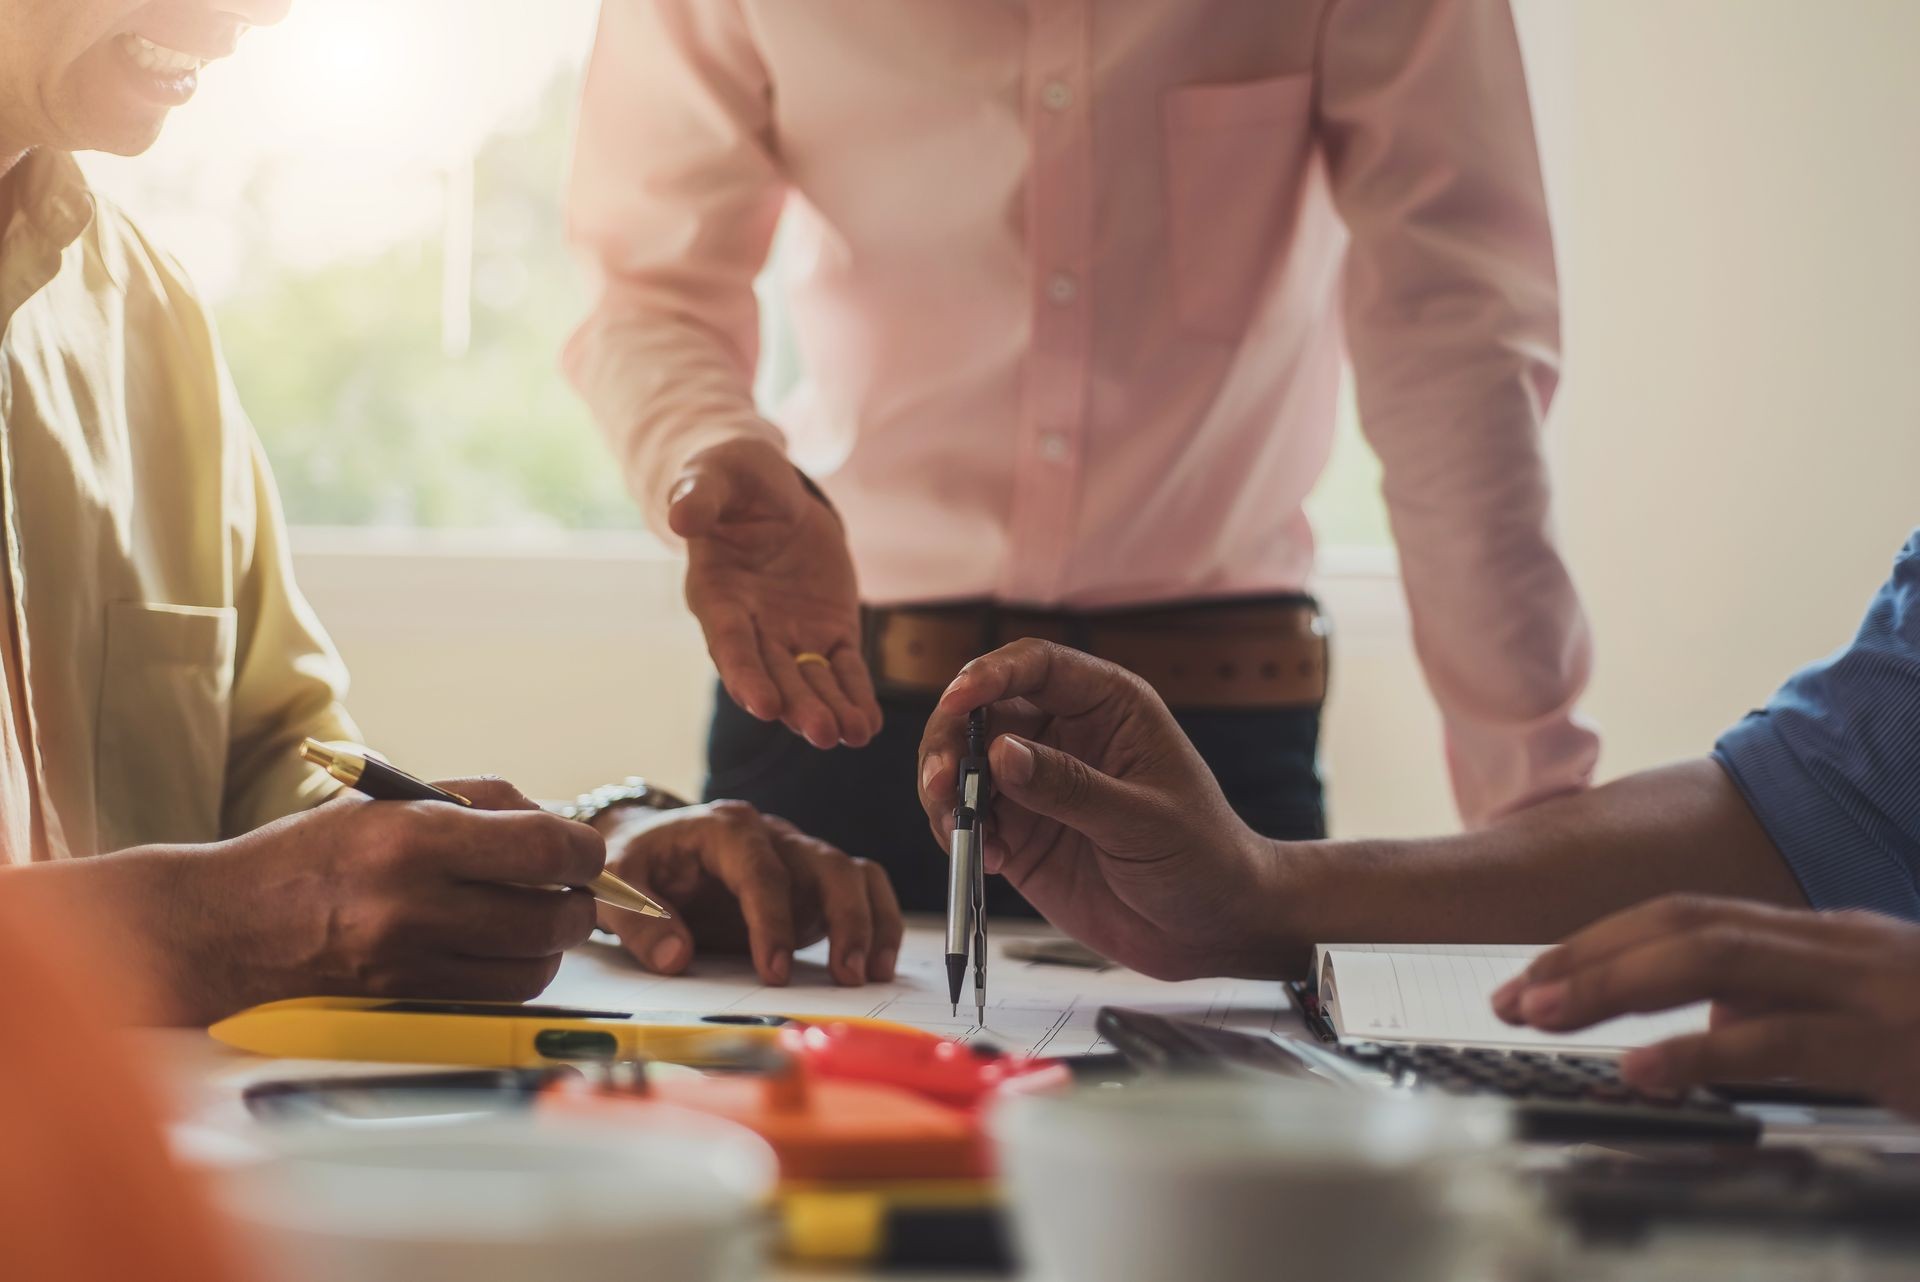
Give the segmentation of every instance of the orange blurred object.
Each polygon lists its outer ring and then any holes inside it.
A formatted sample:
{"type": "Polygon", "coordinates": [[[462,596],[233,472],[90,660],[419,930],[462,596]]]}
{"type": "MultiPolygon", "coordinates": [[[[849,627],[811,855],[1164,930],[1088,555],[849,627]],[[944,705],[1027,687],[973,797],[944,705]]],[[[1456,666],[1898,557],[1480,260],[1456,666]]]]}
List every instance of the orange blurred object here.
{"type": "Polygon", "coordinates": [[[45,912],[45,901],[22,899],[0,871],[0,1138],[0,1272],[8,1278],[42,1282],[239,1282],[243,1273],[195,1177],[175,1165],[166,1149],[157,1097],[136,1071],[139,1057],[104,1011],[119,1011],[126,986],[70,946],[80,915],[45,912]]]}
{"type": "Polygon", "coordinates": [[[665,1075],[642,1090],[629,1091],[576,1081],[555,1084],[542,1099],[541,1109],[551,1115],[643,1119],[651,1109],[690,1110],[735,1121],[760,1135],[776,1151],[782,1181],[863,1181],[909,1179],[980,1179],[992,1173],[984,1135],[973,1113],[938,1104],[904,1088],[877,1083],[821,1079],[790,1060],[763,1074],[665,1075]]]}
{"type": "Polygon", "coordinates": [[[969,1043],[902,1032],[873,1024],[833,1021],[781,1029],[776,1043],[782,1052],[802,1064],[815,1078],[879,1083],[905,1089],[938,1103],[961,1109],[978,1109],[996,1095],[1009,1089],[1030,1090],[1064,1089],[1072,1084],[1069,1069],[1058,1061],[982,1052],[969,1043]]]}
{"type": "Polygon", "coordinates": [[[776,1150],[782,1181],[822,1182],[983,1179],[994,1173],[979,1114],[988,1100],[1001,1092],[1058,1089],[1071,1084],[1067,1067],[1051,1061],[980,1052],[968,1044],[865,1021],[831,1021],[782,1029],[775,1040],[778,1051],[765,1072],[659,1076],[622,1086],[576,1080],[548,1087],[541,1106],[549,1113],[643,1117],[647,1109],[681,1108],[723,1117],[755,1131],[776,1150]]]}

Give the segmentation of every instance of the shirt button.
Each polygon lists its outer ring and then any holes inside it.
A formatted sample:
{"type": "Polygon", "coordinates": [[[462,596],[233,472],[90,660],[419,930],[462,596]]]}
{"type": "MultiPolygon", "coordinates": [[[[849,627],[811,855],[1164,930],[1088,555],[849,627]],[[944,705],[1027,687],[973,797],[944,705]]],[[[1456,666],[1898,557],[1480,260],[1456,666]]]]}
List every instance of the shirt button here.
{"type": "Polygon", "coordinates": [[[1048,298],[1056,305],[1064,306],[1073,302],[1078,296],[1079,286],[1075,277],[1069,273],[1057,272],[1050,277],[1046,287],[1048,298]]]}
{"type": "Polygon", "coordinates": [[[1041,434],[1038,439],[1038,450],[1042,458],[1050,462],[1060,462],[1066,459],[1070,451],[1070,443],[1064,434],[1056,431],[1049,431],[1041,434]]]}
{"type": "Polygon", "coordinates": [[[1041,98],[1042,103],[1049,111],[1060,112],[1065,110],[1072,104],[1073,92],[1070,86],[1063,81],[1055,80],[1047,83],[1042,89],[1041,98]]]}

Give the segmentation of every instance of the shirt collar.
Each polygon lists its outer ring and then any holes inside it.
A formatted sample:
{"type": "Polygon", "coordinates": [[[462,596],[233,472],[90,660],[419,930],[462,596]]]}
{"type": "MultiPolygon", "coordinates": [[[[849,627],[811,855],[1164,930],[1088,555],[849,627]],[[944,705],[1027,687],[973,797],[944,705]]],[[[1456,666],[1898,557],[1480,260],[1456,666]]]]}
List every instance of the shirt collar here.
{"type": "Polygon", "coordinates": [[[57,276],[63,253],[85,233],[95,215],[94,199],[79,165],[69,153],[35,150],[20,161],[11,175],[14,197],[10,225],[0,229],[0,333],[19,307],[57,276]]]}
{"type": "Polygon", "coordinates": [[[17,213],[25,216],[51,248],[63,250],[77,240],[93,219],[93,197],[83,173],[73,156],[69,153],[37,150],[28,153],[19,163],[16,175],[15,204],[17,213]]]}

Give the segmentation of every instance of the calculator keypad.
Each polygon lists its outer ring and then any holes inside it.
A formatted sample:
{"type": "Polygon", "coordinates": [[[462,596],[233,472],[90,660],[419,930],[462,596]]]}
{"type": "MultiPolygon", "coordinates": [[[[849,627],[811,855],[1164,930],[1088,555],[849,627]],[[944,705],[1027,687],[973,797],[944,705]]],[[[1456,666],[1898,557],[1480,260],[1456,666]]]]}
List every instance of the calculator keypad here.
{"type": "Polygon", "coordinates": [[[1616,1060],[1605,1057],[1443,1046],[1407,1045],[1357,1041],[1330,1047],[1346,1059],[1384,1075],[1397,1087],[1440,1091],[1458,1095],[1491,1095],[1517,1101],[1580,1102],[1674,1109],[1726,1111],[1732,1106],[1711,1092],[1698,1088],[1682,1093],[1650,1093],[1637,1090],[1620,1080],[1616,1060]]]}

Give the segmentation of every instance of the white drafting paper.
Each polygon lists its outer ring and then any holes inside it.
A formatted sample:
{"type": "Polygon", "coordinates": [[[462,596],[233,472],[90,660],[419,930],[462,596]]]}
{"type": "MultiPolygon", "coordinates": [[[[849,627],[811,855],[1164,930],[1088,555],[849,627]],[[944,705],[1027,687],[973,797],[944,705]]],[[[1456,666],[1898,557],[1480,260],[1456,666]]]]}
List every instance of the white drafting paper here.
{"type": "Polygon", "coordinates": [[[619,947],[599,942],[571,952],[540,1003],[611,1010],[861,1016],[888,1019],[963,1040],[987,1040],[1010,1053],[1058,1055],[1093,1054],[1109,1049],[1093,1029],[1099,1008],[1109,1005],[1144,1007],[1220,1025],[1273,1027],[1277,1019],[1291,1027],[1292,1017],[1278,983],[1227,979],[1166,983],[1117,968],[1102,971],[1009,960],[990,942],[986,1025],[975,1023],[970,968],[957,1018],[948,1001],[942,932],[934,926],[909,923],[894,982],[847,989],[835,986],[826,969],[824,943],[797,954],[791,983],[785,988],[761,986],[745,959],[697,957],[691,974],[664,978],[644,972],[619,947]]]}
{"type": "Polygon", "coordinates": [[[1536,945],[1471,945],[1329,944],[1316,949],[1315,972],[1323,1002],[1331,996],[1337,1031],[1345,1038],[1609,1054],[1706,1029],[1709,1011],[1705,1003],[1656,1014],[1623,1016],[1575,1033],[1555,1033],[1508,1025],[1491,1011],[1491,993],[1547,948],[1536,945]]]}

